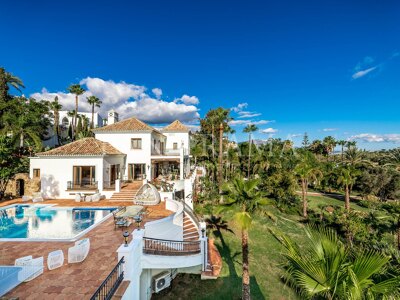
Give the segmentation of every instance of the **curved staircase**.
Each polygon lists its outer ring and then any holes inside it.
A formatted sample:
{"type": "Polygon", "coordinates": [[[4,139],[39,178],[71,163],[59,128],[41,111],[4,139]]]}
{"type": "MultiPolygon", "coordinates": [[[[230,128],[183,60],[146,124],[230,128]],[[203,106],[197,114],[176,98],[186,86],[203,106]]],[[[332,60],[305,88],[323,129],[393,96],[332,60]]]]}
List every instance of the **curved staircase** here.
{"type": "Polygon", "coordinates": [[[187,213],[184,213],[183,226],[183,240],[186,241],[195,241],[199,240],[200,236],[199,234],[199,230],[196,223],[189,217],[187,213]]]}

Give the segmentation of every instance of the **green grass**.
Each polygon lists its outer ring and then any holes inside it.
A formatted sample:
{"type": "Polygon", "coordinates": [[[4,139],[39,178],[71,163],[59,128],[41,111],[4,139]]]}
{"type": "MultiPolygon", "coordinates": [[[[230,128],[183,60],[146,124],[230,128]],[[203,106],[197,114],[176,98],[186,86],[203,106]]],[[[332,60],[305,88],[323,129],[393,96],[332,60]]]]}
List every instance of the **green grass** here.
{"type": "MultiPolygon", "coordinates": [[[[303,224],[300,222],[301,218],[296,216],[284,214],[275,209],[271,209],[277,218],[276,224],[266,217],[255,217],[249,234],[250,240],[250,266],[252,299],[293,300],[300,299],[293,290],[284,284],[281,279],[281,270],[279,265],[282,261],[282,247],[268,231],[268,227],[274,226],[291,237],[301,245],[304,240],[303,224]]],[[[215,243],[218,248],[223,260],[223,267],[221,275],[217,280],[201,281],[199,275],[179,275],[174,281],[171,289],[154,296],[152,299],[188,299],[192,300],[225,299],[241,299],[241,239],[240,230],[230,221],[229,226],[235,233],[223,232],[224,243],[216,236],[215,243]]],[[[344,200],[325,196],[309,196],[309,209],[319,209],[318,205],[344,206],[344,200]]],[[[370,209],[357,205],[357,201],[351,201],[352,209],[365,212],[370,209]]],[[[226,212],[224,217],[227,221],[232,220],[232,212],[226,212]]]]}
{"type": "MultiPolygon", "coordinates": [[[[279,264],[282,258],[281,253],[282,249],[280,245],[268,231],[268,226],[276,226],[279,230],[283,231],[295,239],[301,241],[303,234],[302,225],[298,221],[296,217],[283,215],[274,209],[274,213],[278,218],[276,224],[267,218],[256,217],[250,232],[250,261],[251,289],[252,299],[298,299],[294,292],[281,281],[281,271],[279,264]]],[[[216,280],[211,280],[201,281],[198,275],[180,275],[174,280],[172,289],[159,294],[151,299],[188,299],[195,300],[200,299],[241,299],[241,247],[240,230],[230,221],[230,227],[236,233],[223,232],[223,244],[219,238],[215,238],[215,243],[219,250],[223,260],[223,267],[220,278],[216,280]]],[[[225,217],[227,220],[231,219],[229,215],[225,217]]]]}
{"type": "MultiPolygon", "coordinates": [[[[344,207],[344,200],[342,199],[338,199],[326,196],[321,195],[319,196],[310,196],[310,194],[307,198],[309,202],[308,203],[310,209],[319,209],[318,206],[321,205],[340,206],[344,207]]],[[[352,209],[365,212],[370,210],[368,208],[357,205],[357,201],[352,200],[351,202],[350,200],[350,206],[352,209]]]]}

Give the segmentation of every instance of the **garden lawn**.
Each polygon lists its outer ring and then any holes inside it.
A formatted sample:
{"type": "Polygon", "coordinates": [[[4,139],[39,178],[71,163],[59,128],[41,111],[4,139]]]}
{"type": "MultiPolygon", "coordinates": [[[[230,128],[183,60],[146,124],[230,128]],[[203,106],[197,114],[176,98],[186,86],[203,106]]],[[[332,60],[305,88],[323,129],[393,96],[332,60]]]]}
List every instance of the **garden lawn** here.
{"type": "MultiPolygon", "coordinates": [[[[307,197],[308,201],[309,208],[315,210],[319,209],[319,205],[328,206],[340,206],[344,208],[344,199],[340,199],[327,196],[323,195],[313,196],[308,195],[310,196],[307,197]]],[[[351,200],[350,203],[350,207],[355,210],[366,212],[370,211],[370,209],[368,208],[357,205],[358,200],[351,200]]]]}
{"type": "MultiPolygon", "coordinates": [[[[255,217],[252,228],[250,231],[250,259],[251,291],[252,299],[289,299],[291,300],[298,299],[294,292],[281,281],[281,271],[278,264],[282,261],[281,251],[282,247],[268,231],[268,226],[274,226],[300,242],[303,238],[304,234],[301,223],[299,223],[297,217],[293,216],[284,215],[274,209],[273,211],[277,219],[276,223],[270,220],[266,217],[255,217]]],[[[200,275],[180,275],[174,280],[172,289],[161,293],[151,299],[189,299],[193,300],[198,299],[241,299],[241,238],[240,231],[233,222],[229,222],[230,228],[236,233],[223,232],[222,240],[216,236],[215,242],[221,254],[223,261],[223,267],[220,278],[216,280],[200,280],[200,275]]],[[[225,215],[225,220],[232,220],[232,213],[230,212],[225,215]]]]}

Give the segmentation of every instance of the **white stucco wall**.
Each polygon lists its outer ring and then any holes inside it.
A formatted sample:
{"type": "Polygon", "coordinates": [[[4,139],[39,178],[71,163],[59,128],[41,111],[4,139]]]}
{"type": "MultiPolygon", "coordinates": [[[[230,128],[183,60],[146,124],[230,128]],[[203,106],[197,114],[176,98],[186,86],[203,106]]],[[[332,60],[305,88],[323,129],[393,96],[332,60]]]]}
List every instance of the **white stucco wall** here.
{"type": "Polygon", "coordinates": [[[67,191],[67,182],[73,180],[73,166],[95,166],[95,179],[98,183],[98,188],[101,193],[102,191],[102,186],[104,178],[104,171],[106,164],[110,163],[115,164],[119,163],[124,164],[124,156],[108,156],[104,157],[100,156],[96,157],[91,156],[89,157],[59,157],[34,157],[30,158],[30,176],[32,179],[33,173],[33,169],[40,169],[41,183],[41,191],[44,198],[67,199],[74,199],[76,191],[67,191]]]}
{"type": "Polygon", "coordinates": [[[183,147],[185,150],[185,155],[189,155],[190,154],[190,150],[189,143],[190,142],[189,133],[177,132],[163,132],[163,134],[167,137],[166,148],[169,149],[173,149],[173,144],[176,143],[178,144],[178,148],[179,150],[182,146],[182,142],[183,143],[183,147]]]}
{"type": "Polygon", "coordinates": [[[127,155],[125,165],[121,172],[123,172],[123,176],[127,178],[128,176],[128,164],[146,164],[146,174],[146,178],[150,178],[150,168],[147,167],[151,165],[151,133],[95,133],[95,138],[102,141],[107,142],[123,153],[127,155]],[[142,149],[131,149],[131,138],[142,138],[142,149]]]}

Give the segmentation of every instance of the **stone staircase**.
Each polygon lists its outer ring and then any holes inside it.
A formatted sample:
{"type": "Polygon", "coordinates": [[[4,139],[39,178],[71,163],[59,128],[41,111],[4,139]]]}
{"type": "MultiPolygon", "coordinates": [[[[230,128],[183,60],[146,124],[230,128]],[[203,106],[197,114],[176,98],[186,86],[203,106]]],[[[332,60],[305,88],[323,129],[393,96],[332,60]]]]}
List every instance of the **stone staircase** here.
{"type": "Polygon", "coordinates": [[[199,232],[197,227],[190,217],[188,217],[184,212],[183,227],[183,240],[186,241],[195,241],[199,240],[200,236],[199,237],[199,232]]]}
{"type": "Polygon", "coordinates": [[[132,182],[134,183],[130,183],[126,186],[122,188],[120,192],[115,192],[110,199],[110,201],[116,201],[120,202],[125,201],[133,201],[135,195],[142,185],[142,182],[132,182]]]}

